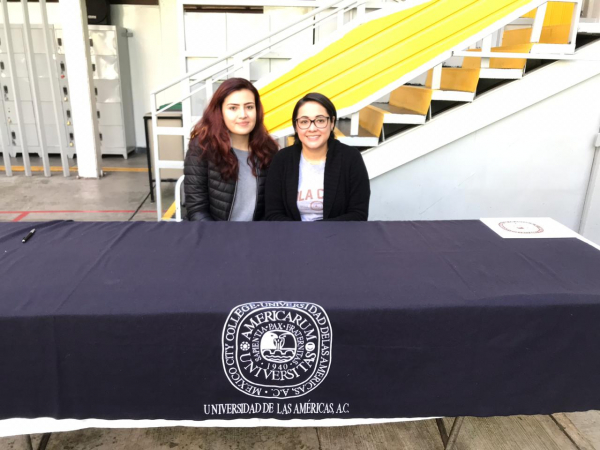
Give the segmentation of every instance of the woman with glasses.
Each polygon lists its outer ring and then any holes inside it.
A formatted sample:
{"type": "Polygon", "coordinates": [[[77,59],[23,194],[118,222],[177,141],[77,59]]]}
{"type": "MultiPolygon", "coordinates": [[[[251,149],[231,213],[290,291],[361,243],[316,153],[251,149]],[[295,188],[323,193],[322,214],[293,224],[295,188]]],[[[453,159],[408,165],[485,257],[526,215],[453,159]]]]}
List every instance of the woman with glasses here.
{"type": "Polygon", "coordinates": [[[337,113],[332,101],[320,93],[310,93],[298,101],[293,111],[292,121],[295,132],[295,144],[283,149],[275,155],[270,167],[266,185],[266,219],[274,221],[366,221],[368,217],[370,186],[367,171],[361,155],[358,150],[341,143],[333,137],[337,113]]]}
{"type": "Polygon", "coordinates": [[[241,78],[232,78],[222,83],[213,96],[201,119],[194,127],[184,165],[184,182],[187,216],[190,221],[242,221],[263,220],[265,211],[264,192],[267,170],[277,149],[277,145],[269,135],[263,123],[263,111],[258,91],[249,81],[241,78]]]}

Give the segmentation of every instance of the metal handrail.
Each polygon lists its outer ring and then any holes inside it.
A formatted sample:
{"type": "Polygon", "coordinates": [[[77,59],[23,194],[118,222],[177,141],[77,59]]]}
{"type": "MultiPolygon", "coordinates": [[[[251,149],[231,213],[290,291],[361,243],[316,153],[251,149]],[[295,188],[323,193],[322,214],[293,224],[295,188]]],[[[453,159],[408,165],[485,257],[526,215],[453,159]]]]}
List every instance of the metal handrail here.
{"type": "MultiPolygon", "coordinates": [[[[315,9],[315,10],[302,16],[294,22],[287,24],[283,27],[241,48],[231,52],[204,67],[192,72],[188,72],[170,83],[159,88],[151,92],[152,95],[158,94],[197,74],[214,66],[267,40],[307,20],[312,18],[321,12],[336,6],[341,3],[359,4],[366,4],[368,0],[335,0],[333,1],[315,9]]],[[[274,43],[270,43],[264,48],[269,48],[292,36],[305,29],[316,25],[337,12],[337,10],[330,15],[321,19],[317,22],[312,22],[304,28],[274,43]]]]}
{"type": "MultiPolygon", "coordinates": [[[[191,86],[204,82],[205,84],[177,100],[163,106],[156,111],[157,114],[166,111],[174,105],[187,99],[205,89],[207,80],[218,74],[225,76],[235,72],[240,69],[235,65],[239,63],[235,61],[224,67],[215,67],[219,64],[235,55],[242,53],[252,47],[254,47],[259,43],[267,40],[274,36],[283,32],[295,25],[290,25],[263,38],[239,50],[233,52],[204,67],[193,72],[189,72],[172,84],[162,89],[165,90],[200,73],[205,72],[213,68],[214,70],[209,73],[204,75],[201,80],[196,81],[189,85],[191,86]]],[[[299,28],[277,41],[268,45],[245,56],[242,60],[248,60],[252,62],[270,51],[274,47],[280,44],[285,40],[290,38],[309,28],[315,28],[321,23],[339,13],[339,8],[344,8],[344,12],[348,9],[353,9],[369,2],[366,0],[339,0],[334,3],[347,3],[343,7],[339,6],[337,10],[325,15],[316,22],[311,22],[301,28],[299,28]]],[[[296,25],[308,18],[303,15],[304,19],[295,22],[296,25]]],[[[154,91],[151,95],[153,96],[162,91],[154,91]]],[[[315,16],[311,13],[307,15],[315,16]]]]}

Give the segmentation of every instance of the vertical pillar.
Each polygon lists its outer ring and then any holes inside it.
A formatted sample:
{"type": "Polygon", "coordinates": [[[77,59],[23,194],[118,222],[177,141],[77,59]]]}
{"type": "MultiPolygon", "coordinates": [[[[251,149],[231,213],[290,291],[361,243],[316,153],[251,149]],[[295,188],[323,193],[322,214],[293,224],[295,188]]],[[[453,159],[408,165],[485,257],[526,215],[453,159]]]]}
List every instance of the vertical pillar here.
{"type": "MultiPolygon", "coordinates": [[[[59,97],[58,89],[55,83],[49,82],[52,100],[56,131],[59,141],[61,159],[63,172],[63,176],[70,177],[70,171],[67,153],[67,146],[66,137],[61,127],[64,129],[62,114],[62,106],[59,102],[58,95],[59,97]]],[[[46,66],[50,78],[55,73],[53,56],[54,50],[51,41],[54,35],[54,28],[50,29],[48,20],[46,0],[39,0],[41,20],[42,24],[44,41],[46,66]]]]}
{"type": "Polygon", "coordinates": [[[75,117],[73,124],[77,149],[77,164],[79,176],[87,178],[99,178],[101,174],[101,155],[98,126],[95,118],[97,114],[93,89],[93,80],[87,21],[87,10],[85,0],[59,0],[62,27],[66,61],[69,72],[70,99],[73,117],[75,117]]]}
{"type": "Polygon", "coordinates": [[[51,176],[50,166],[44,126],[44,120],[42,114],[37,72],[35,60],[29,15],[28,3],[27,0],[21,0],[21,4],[23,17],[23,33],[30,86],[31,91],[36,122],[36,128],[43,166],[44,174],[47,178],[51,176]]]}

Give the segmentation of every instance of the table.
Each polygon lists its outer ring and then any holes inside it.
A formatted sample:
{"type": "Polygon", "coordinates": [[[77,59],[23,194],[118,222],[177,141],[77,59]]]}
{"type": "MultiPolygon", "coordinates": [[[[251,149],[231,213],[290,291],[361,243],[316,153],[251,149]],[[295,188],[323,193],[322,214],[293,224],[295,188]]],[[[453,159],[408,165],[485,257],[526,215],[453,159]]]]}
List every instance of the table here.
{"type": "Polygon", "coordinates": [[[20,243],[31,227],[31,223],[0,223],[0,419],[48,417],[59,419],[160,419],[204,421],[208,424],[235,419],[261,419],[260,425],[270,420],[327,419],[356,421],[375,419],[542,414],[600,409],[598,378],[600,371],[600,251],[577,239],[503,239],[480,221],[438,221],[432,222],[298,223],[98,223],[48,222],[35,225],[37,233],[25,244],[20,243]]]}

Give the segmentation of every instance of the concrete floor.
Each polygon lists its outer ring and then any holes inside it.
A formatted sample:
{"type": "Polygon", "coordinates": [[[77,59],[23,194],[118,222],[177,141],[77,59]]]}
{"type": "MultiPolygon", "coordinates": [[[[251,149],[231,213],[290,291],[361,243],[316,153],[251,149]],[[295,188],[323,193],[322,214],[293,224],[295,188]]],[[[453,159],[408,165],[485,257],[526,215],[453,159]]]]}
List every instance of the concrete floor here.
{"type": "MultiPolygon", "coordinates": [[[[139,429],[92,429],[52,434],[47,450],[127,450],[131,449],[150,450],[174,449],[183,450],[393,450],[442,450],[443,446],[434,420],[412,422],[348,427],[322,428],[167,428],[139,429]]],[[[480,418],[466,418],[456,444],[455,450],[600,450],[600,411],[590,411],[585,413],[559,414],[551,416],[523,416],[480,418]]],[[[24,437],[0,438],[0,450],[26,450],[24,437]]],[[[41,437],[35,434],[32,438],[34,449],[41,437]]],[[[447,427],[452,419],[447,419],[447,427]]]]}
{"type": "MultiPolygon", "coordinates": [[[[79,179],[75,170],[70,177],[64,177],[61,172],[52,172],[52,177],[44,177],[43,172],[34,172],[32,177],[28,177],[21,171],[14,170],[12,177],[6,177],[4,171],[0,171],[0,221],[36,221],[59,220],[98,221],[157,220],[156,204],[150,202],[148,175],[147,171],[122,172],[114,170],[144,170],[147,166],[145,154],[133,153],[128,160],[115,156],[103,157],[102,165],[106,172],[102,179],[79,179]]],[[[161,192],[163,193],[163,213],[170,206],[174,199],[174,183],[163,183],[161,192]]],[[[61,167],[60,159],[52,156],[50,166],[61,167]]],[[[39,167],[42,162],[36,157],[31,157],[31,165],[39,167]]],[[[13,167],[22,166],[21,158],[12,158],[13,167]]],[[[71,161],[71,166],[76,165],[76,159],[71,161]]]]}
{"type": "MultiPolygon", "coordinates": [[[[434,420],[416,422],[333,428],[229,428],[223,429],[181,428],[137,429],[91,429],[53,434],[48,445],[48,450],[119,450],[132,449],[155,450],[163,449],[228,450],[255,449],[352,450],[356,449],[441,450],[443,446],[434,420]]],[[[100,221],[157,220],[155,205],[150,202],[147,171],[126,172],[110,171],[100,180],[77,179],[75,175],[65,179],[60,172],[47,179],[37,171],[33,177],[25,177],[22,172],[15,172],[14,177],[5,177],[3,170],[0,174],[0,221],[36,221],[57,220],[100,221]]],[[[456,450],[600,450],[600,411],[550,415],[548,416],[521,416],[466,419],[457,442],[456,450]]],[[[117,157],[103,157],[103,168],[139,169],[146,167],[146,157],[142,154],[134,154],[127,160],[117,157]]],[[[18,450],[26,448],[24,437],[0,438],[0,450],[18,450]]],[[[173,201],[174,184],[164,183],[161,190],[164,198],[163,210],[167,209],[173,201]]],[[[59,158],[51,158],[51,166],[60,166],[59,158]]],[[[32,158],[32,166],[42,165],[36,158],[32,158]]],[[[33,436],[34,447],[42,436],[33,436]]],[[[13,165],[22,165],[20,159],[14,159],[13,165]]]]}

